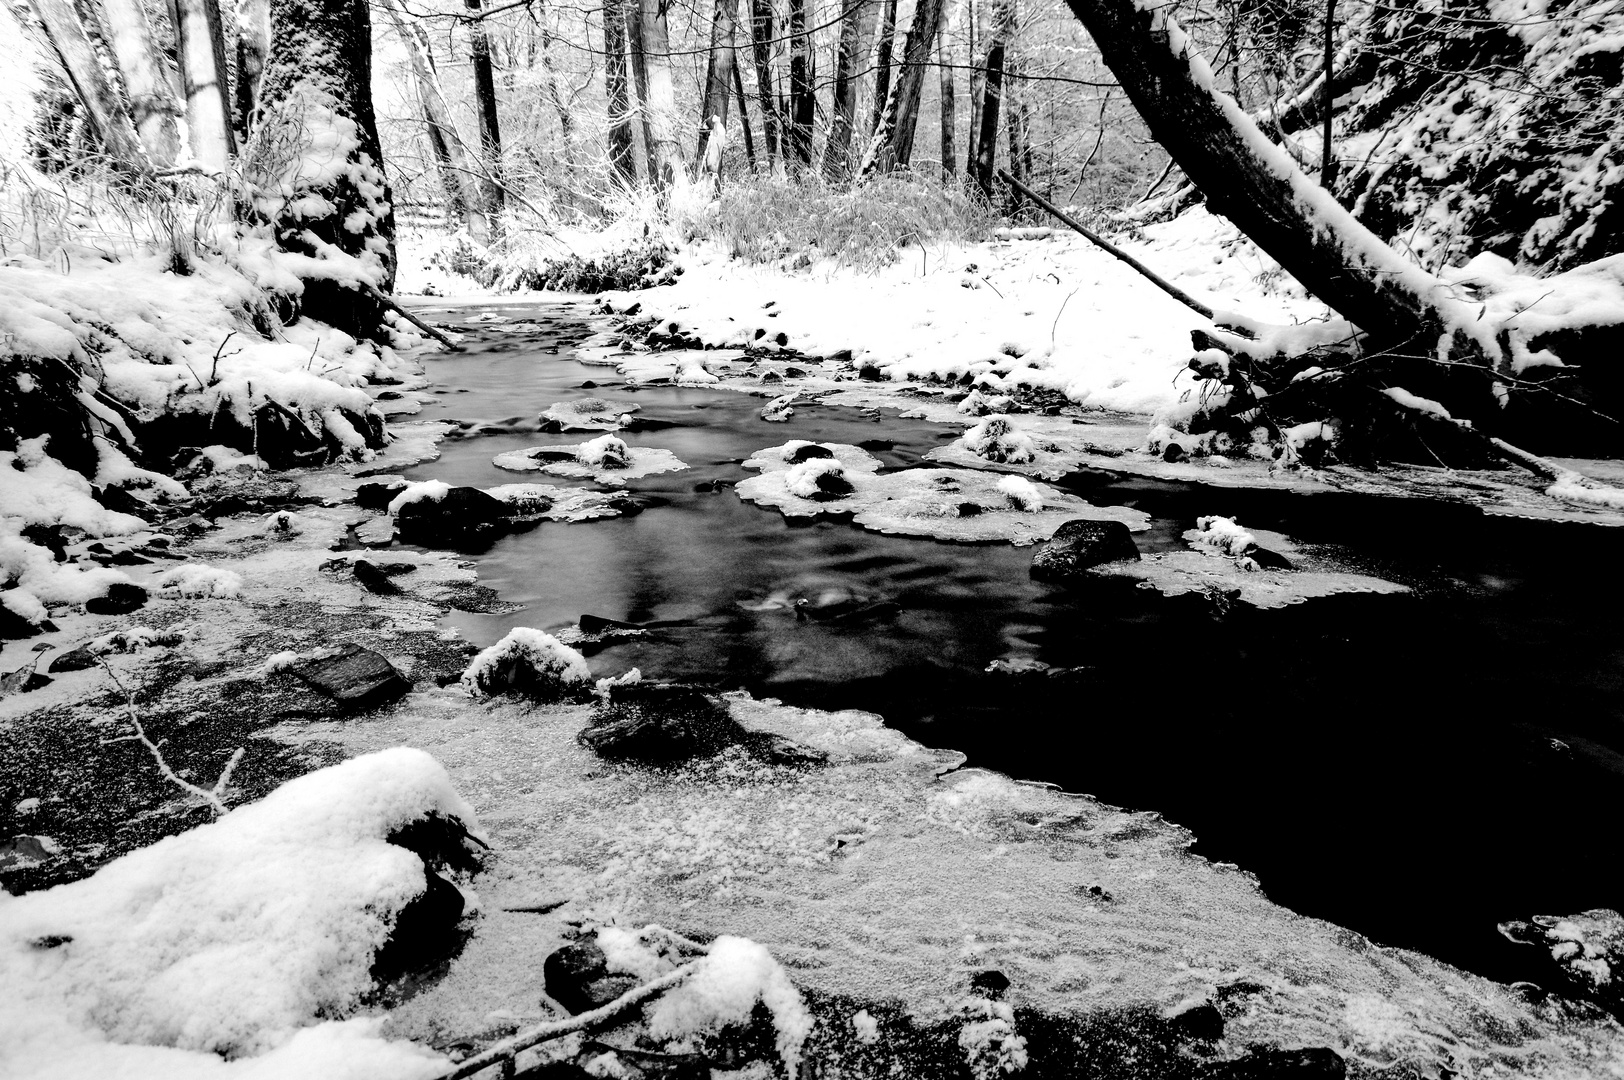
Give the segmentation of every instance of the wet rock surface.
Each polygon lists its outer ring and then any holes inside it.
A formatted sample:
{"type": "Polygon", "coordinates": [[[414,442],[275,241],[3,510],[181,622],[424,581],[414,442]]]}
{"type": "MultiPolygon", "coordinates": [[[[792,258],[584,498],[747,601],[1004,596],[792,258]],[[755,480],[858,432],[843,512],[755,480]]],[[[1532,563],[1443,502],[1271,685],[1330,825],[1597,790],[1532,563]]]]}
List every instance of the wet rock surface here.
{"type": "Polygon", "coordinates": [[[1079,519],[1066,522],[1059,526],[1051,540],[1034,555],[1031,571],[1033,579],[1055,582],[1075,580],[1087,569],[1105,563],[1121,561],[1139,561],[1140,555],[1129,530],[1123,523],[1111,521],[1092,521],[1079,519]]]}
{"type": "Polygon", "coordinates": [[[389,660],[378,653],[352,642],[340,646],[328,654],[299,660],[290,670],[307,684],[330,697],[347,711],[363,711],[380,707],[402,696],[411,689],[411,684],[389,660]]]}

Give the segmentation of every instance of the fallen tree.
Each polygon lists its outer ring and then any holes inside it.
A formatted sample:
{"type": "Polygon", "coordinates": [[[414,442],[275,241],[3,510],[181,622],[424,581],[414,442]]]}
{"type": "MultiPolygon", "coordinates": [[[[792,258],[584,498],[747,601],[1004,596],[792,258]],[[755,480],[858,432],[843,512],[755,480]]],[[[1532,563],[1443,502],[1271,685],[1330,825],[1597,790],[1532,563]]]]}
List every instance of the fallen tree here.
{"type": "Polygon", "coordinates": [[[1124,0],[1067,0],[1150,129],[1209,202],[1343,319],[1298,327],[1266,327],[1233,313],[1215,312],[1215,331],[1199,335],[1193,367],[1204,384],[1175,422],[1216,452],[1268,440],[1282,456],[1336,446],[1346,458],[1390,457],[1445,464],[1484,464],[1495,436],[1552,452],[1617,451],[1624,412],[1624,384],[1614,359],[1624,344],[1624,257],[1610,257],[1544,278],[1520,272],[1504,257],[1484,255],[1453,272],[1429,273],[1383,241],[1311,178],[1215,82],[1212,71],[1165,8],[1124,0]]]}

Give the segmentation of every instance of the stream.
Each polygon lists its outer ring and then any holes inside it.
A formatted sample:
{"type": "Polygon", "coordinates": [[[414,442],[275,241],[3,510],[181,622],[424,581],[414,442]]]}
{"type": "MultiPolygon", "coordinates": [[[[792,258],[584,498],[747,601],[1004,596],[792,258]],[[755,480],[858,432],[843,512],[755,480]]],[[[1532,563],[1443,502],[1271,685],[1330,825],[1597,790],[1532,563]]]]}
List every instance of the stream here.
{"type": "Polygon", "coordinates": [[[1194,832],[1196,853],[1252,871],[1274,902],[1502,981],[1542,979],[1541,956],[1498,935],[1500,920],[1624,905],[1617,823],[1624,787],[1624,583],[1616,568],[1624,537],[1601,528],[1486,516],[1473,508],[1345,495],[1224,490],[1079,470],[1057,484],[1097,504],[1132,506],[1153,516],[1152,530],[1135,536],[1142,553],[1177,550],[1198,515],[1220,514],[1312,544],[1337,544],[1364,571],[1412,586],[1409,595],[1340,594],[1272,611],[1161,594],[1117,577],[1060,588],[1029,579],[1033,549],[880,536],[833,517],[799,522],[736,497],[742,458],[792,438],[863,445],[891,468],[908,468],[963,428],[802,403],[787,424],[759,419],[763,398],[718,388],[631,387],[611,368],[577,363],[571,351],[593,332],[578,308],[532,303],[434,311],[433,318],[468,323],[464,351],[427,360],[435,398],[417,418],[482,422],[484,433],[444,441],[441,459],[409,469],[407,478],[481,486],[533,481],[593,485],[495,468],[495,454],[593,437],[537,433],[537,414],[550,404],[589,396],[637,402],[639,419],[670,425],[619,434],[630,445],[670,449],[690,468],[627,481],[646,509],[638,515],[577,524],[545,523],[472,554],[482,581],[519,609],[495,615],[455,612],[449,622],[482,647],[518,624],[556,630],[585,613],[663,627],[585,652],[599,677],[640,667],[645,677],[741,689],[806,707],[870,709],[921,742],[964,752],[972,763],[1162,815],[1194,832]],[[1015,677],[985,670],[994,661],[1036,661],[1061,671],[1015,677]],[[472,322],[481,309],[536,325],[518,333],[472,322]]]}

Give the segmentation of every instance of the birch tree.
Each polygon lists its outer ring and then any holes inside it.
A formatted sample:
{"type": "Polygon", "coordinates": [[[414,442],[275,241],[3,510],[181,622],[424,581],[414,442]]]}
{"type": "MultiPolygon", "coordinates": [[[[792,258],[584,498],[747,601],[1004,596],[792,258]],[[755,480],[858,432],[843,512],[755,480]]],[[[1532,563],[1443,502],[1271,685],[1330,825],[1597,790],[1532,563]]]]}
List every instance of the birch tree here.
{"type": "Polygon", "coordinates": [[[217,0],[170,0],[170,15],[173,25],[182,96],[185,100],[188,138],[194,161],[209,171],[223,172],[229,168],[235,148],[221,18],[217,0]]]}
{"type": "Polygon", "coordinates": [[[180,153],[181,141],[179,120],[183,114],[182,106],[164,59],[157,46],[153,28],[140,0],[103,0],[100,9],[108,31],[106,38],[114,57],[129,100],[131,117],[142,146],[152,164],[159,169],[173,167],[180,153]]]}
{"type": "Polygon", "coordinates": [[[90,127],[112,161],[143,169],[149,165],[128,111],[104,72],[76,12],[67,0],[30,0],[30,4],[43,29],[48,42],[85,111],[90,127]]]}

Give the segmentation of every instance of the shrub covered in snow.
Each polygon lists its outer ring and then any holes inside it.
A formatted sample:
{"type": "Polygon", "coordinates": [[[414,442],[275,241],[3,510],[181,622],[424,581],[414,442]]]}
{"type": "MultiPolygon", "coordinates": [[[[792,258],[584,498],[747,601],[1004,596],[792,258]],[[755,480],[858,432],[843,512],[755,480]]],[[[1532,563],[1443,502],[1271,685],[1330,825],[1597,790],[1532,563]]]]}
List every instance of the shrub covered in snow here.
{"type": "Polygon", "coordinates": [[[1027,512],[1037,512],[1043,510],[1044,504],[1041,492],[1031,481],[1023,477],[1010,475],[1003,477],[998,481],[998,490],[1007,497],[1011,505],[1016,509],[1027,512]]]}
{"type": "Polygon", "coordinates": [[[1030,435],[1017,429],[1006,415],[991,415],[965,433],[960,442],[970,451],[992,462],[1015,464],[1030,462],[1036,458],[1036,444],[1030,435]]]}
{"type": "Polygon", "coordinates": [[[500,641],[478,654],[461,676],[461,685],[473,696],[487,696],[508,692],[516,692],[540,699],[556,698],[591,682],[590,672],[582,654],[542,631],[526,627],[515,627],[500,641]]]}
{"type": "Polygon", "coordinates": [[[630,450],[624,441],[610,434],[606,434],[581,444],[577,452],[577,460],[583,465],[600,468],[626,468],[630,463],[630,450]]]}

